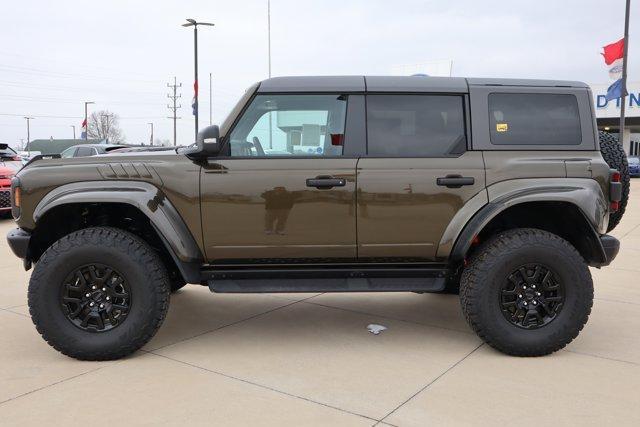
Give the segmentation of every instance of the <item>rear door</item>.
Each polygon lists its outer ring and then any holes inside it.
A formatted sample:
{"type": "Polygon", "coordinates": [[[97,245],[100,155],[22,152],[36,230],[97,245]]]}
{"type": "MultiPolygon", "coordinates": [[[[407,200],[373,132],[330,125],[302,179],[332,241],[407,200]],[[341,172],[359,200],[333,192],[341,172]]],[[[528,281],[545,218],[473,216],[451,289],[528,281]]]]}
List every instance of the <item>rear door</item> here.
{"type": "Polygon", "coordinates": [[[465,117],[467,102],[464,94],[401,94],[381,93],[367,95],[367,155],[358,162],[358,256],[362,260],[435,261],[438,245],[447,227],[459,210],[472,198],[485,189],[483,153],[467,151],[467,136],[468,122],[465,117]]]}
{"type": "Polygon", "coordinates": [[[349,155],[350,144],[355,141],[353,136],[345,133],[349,96],[341,93],[309,94],[257,94],[226,138],[226,152],[204,164],[201,180],[203,235],[207,258],[212,263],[236,262],[253,263],[287,263],[320,262],[328,260],[343,260],[352,261],[356,259],[355,183],[356,155],[349,155]]]}

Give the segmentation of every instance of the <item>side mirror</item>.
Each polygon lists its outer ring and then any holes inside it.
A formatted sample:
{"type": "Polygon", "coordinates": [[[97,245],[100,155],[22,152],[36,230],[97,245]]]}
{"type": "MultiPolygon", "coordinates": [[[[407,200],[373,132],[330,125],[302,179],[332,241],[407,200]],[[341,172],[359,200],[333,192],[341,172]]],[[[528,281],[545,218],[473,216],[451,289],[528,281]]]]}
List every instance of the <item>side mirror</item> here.
{"type": "Polygon", "coordinates": [[[221,150],[222,146],[219,136],[219,128],[216,124],[205,128],[200,131],[197,136],[196,144],[198,148],[199,153],[204,156],[215,156],[219,154],[221,150]]]}

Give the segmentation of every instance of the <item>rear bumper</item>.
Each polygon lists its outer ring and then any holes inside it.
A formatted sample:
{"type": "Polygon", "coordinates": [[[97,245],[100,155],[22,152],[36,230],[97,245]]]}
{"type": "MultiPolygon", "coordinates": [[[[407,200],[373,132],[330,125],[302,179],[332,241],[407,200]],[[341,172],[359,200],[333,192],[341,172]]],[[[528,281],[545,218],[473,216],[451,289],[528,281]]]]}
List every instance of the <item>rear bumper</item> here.
{"type": "Polygon", "coordinates": [[[13,252],[17,257],[27,260],[29,244],[32,234],[20,228],[16,228],[8,232],[7,236],[7,240],[10,247],[13,252]]]}
{"type": "Polygon", "coordinates": [[[605,257],[605,262],[599,266],[605,266],[610,264],[614,260],[617,255],[619,251],[620,243],[618,239],[610,235],[601,235],[600,238],[600,242],[602,246],[605,257]]]}

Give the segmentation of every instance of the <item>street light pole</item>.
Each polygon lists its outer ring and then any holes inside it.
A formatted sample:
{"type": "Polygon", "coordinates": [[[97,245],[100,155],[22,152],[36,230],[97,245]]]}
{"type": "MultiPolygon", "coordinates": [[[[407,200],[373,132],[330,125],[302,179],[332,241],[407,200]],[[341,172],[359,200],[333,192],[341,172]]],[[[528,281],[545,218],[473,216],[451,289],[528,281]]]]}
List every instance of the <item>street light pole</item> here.
{"type": "Polygon", "coordinates": [[[75,125],[70,125],[71,128],[72,126],[73,132],[73,138],[75,141],[76,137],[76,130],[75,125]]]}
{"type": "Polygon", "coordinates": [[[84,136],[85,142],[88,138],[88,112],[87,105],[89,104],[93,104],[96,102],[90,101],[85,101],[84,104],[84,119],[85,131],[84,136]]]}
{"type": "Polygon", "coordinates": [[[27,125],[27,147],[28,155],[30,158],[30,120],[34,119],[34,117],[25,116],[24,118],[26,119],[27,125]]]}
{"type": "Polygon", "coordinates": [[[271,23],[270,4],[270,0],[268,0],[267,3],[267,18],[268,29],[267,27],[268,33],[268,76],[270,79],[272,75],[271,72],[271,23]]]}
{"type": "Polygon", "coordinates": [[[193,26],[194,28],[194,88],[193,109],[193,113],[195,117],[195,133],[196,139],[198,132],[198,120],[199,116],[198,103],[198,49],[197,45],[198,41],[197,30],[198,25],[210,26],[214,26],[214,23],[200,22],[195,21],[197,20],[186,18],[187,23],[181,25],[184,27],[188,27],[193,26]]]}
{"type": "Polygon", "coordinates": [[[154,124],[151,122],[147,123],[149,124],[151,128],[150,145],[153,146],[154,130],[154,124]]]}

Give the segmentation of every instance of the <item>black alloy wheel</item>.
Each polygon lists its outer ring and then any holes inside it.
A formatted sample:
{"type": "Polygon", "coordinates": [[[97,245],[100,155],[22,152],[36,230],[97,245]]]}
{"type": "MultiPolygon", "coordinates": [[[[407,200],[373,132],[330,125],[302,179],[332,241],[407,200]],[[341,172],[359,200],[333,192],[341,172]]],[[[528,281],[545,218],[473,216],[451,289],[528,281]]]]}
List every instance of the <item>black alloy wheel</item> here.
{"type": "Polygon", "coordinates": [[[537,263],[529,263],[519,267],[508,276],[501,289],[500,302],[502,313],[508,322],[518,327],[526,329],[536,329],[547,325],[554,320],[563,308],[565,297],[564,287],[550,267],[537,263]]]}
{"type": "Polygon", "coordinates": [[[123,276],[115,270],[103,264],[87,264],[76,269],[67,276],[62,285],[61,294],[61,300],[62,308],[66,318],[77,327],[83,330],[93,332],[103,332],[111,330],[124,322],[131,308],[131,289],[123,276]]]}

